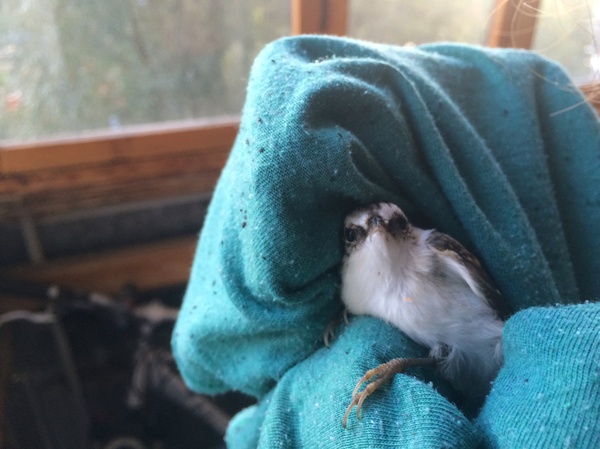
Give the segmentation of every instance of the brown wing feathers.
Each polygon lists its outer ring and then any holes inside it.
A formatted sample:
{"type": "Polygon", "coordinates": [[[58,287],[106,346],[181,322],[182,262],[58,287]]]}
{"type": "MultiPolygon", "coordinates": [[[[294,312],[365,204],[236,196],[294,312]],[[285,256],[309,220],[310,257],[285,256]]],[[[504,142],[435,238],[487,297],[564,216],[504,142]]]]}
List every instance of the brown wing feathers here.
{"type": "Polygon", "coordinates": [[[498,313],[502,319],[506,319],[509,313],[504,299],[490,277],[482,267],[478,259],[474,256],[461,244],[456,240],[448,235],[438,231],[433,231],[426,241],[435,249],[446,256],[451,257],[466,268],[470,276],[474,279],[482,293],[490,304],[498,313]]]}

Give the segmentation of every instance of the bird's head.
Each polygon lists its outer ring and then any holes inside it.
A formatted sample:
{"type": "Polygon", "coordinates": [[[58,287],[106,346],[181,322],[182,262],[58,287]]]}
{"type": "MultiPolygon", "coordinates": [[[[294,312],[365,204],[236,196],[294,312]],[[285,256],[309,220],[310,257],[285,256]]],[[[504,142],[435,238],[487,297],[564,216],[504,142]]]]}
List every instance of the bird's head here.
{"type": "Polygon", "coordinates": [[[344,224],[344,241],[346,254],[349,255],[369,242],[378,234],[383,239],[377,239],[386,242],[398,242],[406,240],[411,234],[412,226],[403,212],[399,207],[391,203],[377,203],[367,207],[356,210],[346,217],[344,224]]]}

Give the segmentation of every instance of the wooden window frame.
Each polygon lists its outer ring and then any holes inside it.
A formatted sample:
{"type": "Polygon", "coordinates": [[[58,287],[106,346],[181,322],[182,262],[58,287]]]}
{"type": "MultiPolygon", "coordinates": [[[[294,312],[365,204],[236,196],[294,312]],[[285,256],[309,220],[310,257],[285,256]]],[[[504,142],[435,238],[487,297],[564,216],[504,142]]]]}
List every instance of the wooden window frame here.
{"type": "MultiPolygon", "coordinates": [[[[235,138],[239,124],[238,119],[215,120],[199,120],[170,124],[154,124],[131,128],[118,132],[99,132],[82,136],[20,144],[0,145],[0,220],[24,214],[34,217],[92,207],[169,195],[211,191],[235,138]],[[192,153],[198,157],[194,160],[195,174],[203,179],[191,185],[185,182],[176,183],[174,179],[177,163],[186,158],[192,163],[192,153]],[[74,200],[59,205],[63,193],[74,200]],[[114,192],[121,186],[124,193],[120,200],[114,192]],[[137,188],[136,193],[127,190],[127,184],[137,188]],[[161,182],[171,187],[158,188],[161,182]]],[[[491,23],[489,45],[495,47],[511,47],[530,48],[533,37],[539,0],[497,0],[491,23]]],[[[346,34],[350,0],[291,0],[291,21],[293,34],[346,34]]]]}
{"type": "Polygon", "coordinates": [[[530,49],[533,42],[541,0],[496,0],[495,8],[492,17],[488,42],[489,47],[508,47],[526,49],[530,49]]]}
{"type": "MultiPolygon", "coordinates": [[[[82,136],[27,143],[0,146],[0,220],[34,220],[41,217],[124,203],[199,193],[211,193],[235,139],[240,124],[237,117],[132,127],[118,132],[95,132],[82,136]]],[[[141,248],[119,250],[108,254],[77,257],[33,267],[18,267],[3,273],[16,278],[44,282],[58,282],[68,286],[92,288],[111,293],[127,282],[133,282],[144,289],[187,281],[196,238],[173,239],[173,244],[160,242],[141,248]],[[169,260],[169,269],[160,271],[164,257],[169,260]]],[[[530,48],[535,30],[539,0],[496,0],[488,41],[490,46],[530,48]]],[[[346,34],[350,0],[291,0],[292,34],[346,34]]],[[[598,84],[581,87],[594,107],[600,111],[598,84]]]]}
{"type": "Polygon", "coordinates": [[[347,33],[348,9],[350,0],[291,0],[291,10],[292,34],[296,35],[303,34],[328,34],[342,36],[347,33]]]}

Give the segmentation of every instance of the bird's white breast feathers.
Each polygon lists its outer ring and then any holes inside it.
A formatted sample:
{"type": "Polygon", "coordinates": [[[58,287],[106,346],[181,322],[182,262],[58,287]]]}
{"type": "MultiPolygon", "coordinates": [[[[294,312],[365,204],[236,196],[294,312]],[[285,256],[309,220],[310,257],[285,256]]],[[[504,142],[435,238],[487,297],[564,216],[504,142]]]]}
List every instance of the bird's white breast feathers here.
{"type": "MultiPolygon", "coordinates": [[[[471,384],[479,380],[487,385],[496,373],[502,361],[501,338],[503,323],[470,280],[451,259],[443,257],[427,246],[426,239],[431,232],[413,228],[413,239],[399,242],[390,242],[390,235],[378,231],[369,236],[362,246],[346,257],[342,271],[342,299],[351,313],[375,316],[393,324],[418,343],[429,347],[432,355],[442,359],[441,369],[455,386],[462,381],[471,384]]],[[[483,390],[486,385],[480,385],[483,390]]]]}

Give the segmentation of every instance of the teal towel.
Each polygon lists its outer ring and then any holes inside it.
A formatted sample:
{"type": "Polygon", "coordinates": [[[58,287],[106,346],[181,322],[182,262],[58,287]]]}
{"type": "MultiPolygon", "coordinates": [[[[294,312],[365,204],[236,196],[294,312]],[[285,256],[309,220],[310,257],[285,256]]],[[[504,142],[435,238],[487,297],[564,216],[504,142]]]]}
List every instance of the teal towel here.
{"type": "Polygon", "coordinates": [[[427,45],[412,49],[320,36],[286,38],[270,44],[259,54],[251,71],[239,134],[218,184],[204,224],[187,292],[171,342],[180,371],[191,389],[210,394],[235,389],[258,397],[259,404],[238,414],[226,436],[229,447],[516,447],[582,447],[595,441],[600,448],[598,304],[582,304],[600,297],[600,127],[598,118],[559,67],[529,52],[443,44],[427,45]],[[360,422],[352,414],[345,430],[340,424],[355,383],[366,370],[392,358],[427,353],[391,326],[369,317],[355,317],[348,326],[341,326],[330,350],[323,347],[322,332],[341,309],[339,290],[342,221],[356,207],[378,201],[396,202],[419,227],[436,228],[454,236],[481,259],[516,315],[508,322],[505,337],[506,362],[479,418],[472,420],[461,399],[431,370],[417,369],[396,378],[366,401],[360,422]],[[594,402],[585,411],[585,428],[571,423],[586,406],[579,391],[585,391],[594,402]],[[547,309],[533,306],[580,304],[547,309]]]}

